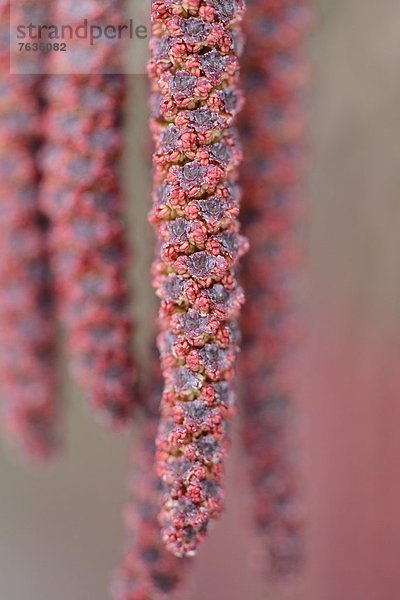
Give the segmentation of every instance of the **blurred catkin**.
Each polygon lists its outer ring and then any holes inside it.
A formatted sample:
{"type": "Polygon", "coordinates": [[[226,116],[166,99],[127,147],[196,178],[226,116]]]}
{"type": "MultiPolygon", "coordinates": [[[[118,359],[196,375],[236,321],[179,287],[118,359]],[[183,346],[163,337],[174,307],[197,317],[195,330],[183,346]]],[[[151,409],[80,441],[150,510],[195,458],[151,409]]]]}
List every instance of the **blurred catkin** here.
{"type": "MultiPolygon", "coordinates": [[[[73,374],[84,390],[92,407],[102,420],[114,428],[129,423],[136,396],[136,373],[132,357],[132,321],[128,299],[127,267],[128,249],[122,214],[123,204],[120,176],[120,159],[122,147],[122,117],[125,92],[125,78],[121,73],[121,52],[118,44],[110,44],[97,50],[88,45],[53,54],[52,71],[73,72],[73,74],[51,76],[46,87],[47,113],[44,125],[48,141],[41,157],[45,179],[41,198],[43,207],[52,225],[51,247],[59,309],[67,335],[73,374]],[[84,65],[86,70],[95,74],[74,74],[74,64],[84,65]]],[[[97,23],[110,24],[119,21],[124,5],[118,0],[88,1],[80,8],[78,3],[61,1],[53,5],[54,16],[60,22],[78,23],[82,17],[95,19],[97,23]]]]}
{"type": "Polygon", "coordinates": [[[186,559],[176,557],[167,551],[161,539],[158,515],[162,489],[161,482],[155,472],[155,439],[157,431],[159,400],[162,388],[160,371],[156,368],[152,382],[147,389],[139,435],[132,449],[128,485],[131,497],[123,512],[126,538],[123,560],[114,575],[111,592],[114,600],[167,600],[180,589],[184,581],[188,565],[186,559]]]}
{"type": "Polygon", "coordinates": [[[247,40],[242,64],[243,86],[247,104],[240,118],[244,157],[241,179],[243,190],[242,228],[250,243],[250,250],[243,262],[242,279],[247,301],[242,313],[243,349],[241,360],[243,424],[243,436],[248,458],[248,468],[254,499],[254,523],[267,556],[267,569],[271,577],[286,577],[298,570],[303,560],[302,513],[295,456],[296,447],[294,419],[298,389],[295,374],[296,352],[301,326],[297,288],[301,271],[301,247],[299,229],[304,211],[305,197],[302,181],[306,154],[306,125],[304,97],[309,77],[309,67],[304,48],[304,39],[311,23],[311,10],[308,0],[249,0],[244,26],[247,40]]]}
{"type": "MultiPolygon", "coordinates": [[[[39,175],[36,162],[37,149],[41,141],[40,118],[40,99],[42,79],[39,75],[24,75],[10,74],[10,49],[9,44],[10,2],[2,2],[0,6],[0,81],[0,162],[1,184],[0,217],[0,324],[1,334],[0,357],[0,380],[3,398],[2,414],[3,424],[10,437],[27,456],[38,459],[48,459],[56,450],[56,422],[57,412],[55,362],[55,333],[53,303],[47,252],[47,223],[39,209],[38,197],[39,175]]],[[[37,14],[43,7],[40,1],[34,5],[28,0],[14,7],[14,18],[23,23],[33,9],[37,14]]]]}

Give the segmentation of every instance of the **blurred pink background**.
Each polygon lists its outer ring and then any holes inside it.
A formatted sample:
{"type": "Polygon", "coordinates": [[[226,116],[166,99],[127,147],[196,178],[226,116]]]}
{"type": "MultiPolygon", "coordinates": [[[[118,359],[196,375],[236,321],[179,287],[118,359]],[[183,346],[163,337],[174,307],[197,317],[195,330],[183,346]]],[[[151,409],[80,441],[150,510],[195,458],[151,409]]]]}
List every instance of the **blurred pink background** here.
{"type": "MultiPolygon", "coordinates": [[[[400,4],[393,0],[318,0],[319,23],[310,45],[315,67],[312,119],[314,157],[311,178],[311,207],[307,238],[309,261],[309,345],[303,394],[302,442],[309,499],[309,561],[303,581],[289,589],[267,589],[253,562],[253,546],[246,511],[246,479],[239,465],[240,443],[236,439],[230,463],[228,510],[199,555],[185,600],[251,600],[290,598],[300,600],[393,600],[400,595],[400,310],[400,236],[400,114],[400,29],[400,4]]],[[[124,482],[128,465],[129,436],[113,437],[94,424],[67,377],[63,373],[64,451],[59,463],[39,471],[20,465],[3,445],[0,460],[0,598],[6,600],[106,600],[108,575],[119,559],[123,532],[119,515],[125,496],[124,482]]],[[[143,146],[145,93],[143,78],[134,77],[130,106],[126,179],[130,200],[129,223],[134,241],[136,266],[132,278],[138,283],[134,308],[140,317],[140,353],[144,356],[149,334],[146,318],[151,292],[143,283],[149,259],[150,244],[144,247],[150,231],[144,226],[149,199],[143,146]]]]}

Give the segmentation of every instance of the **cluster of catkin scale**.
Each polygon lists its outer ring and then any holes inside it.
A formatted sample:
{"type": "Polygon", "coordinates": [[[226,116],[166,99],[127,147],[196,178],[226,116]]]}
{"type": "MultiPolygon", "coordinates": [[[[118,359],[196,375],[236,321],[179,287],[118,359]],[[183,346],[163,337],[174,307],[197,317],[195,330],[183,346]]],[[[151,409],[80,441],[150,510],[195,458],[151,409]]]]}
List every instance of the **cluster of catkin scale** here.
{"type": "Polygon", "coordinates": [[[160,518],[162,537],[167,548],[177,556],[192,556],[205,535],[210,520],[217,518],[222,511],[224,495],[222,485],[223,463],[228,443],[228,424],[234,412],[234,389],[233,382],[239,339],[237,319],[244,295],[236,280],[237,261],[246,249],[245,239],[238,233],[239,194],[236,183],[241,151],[233,124],[240,105],[238,54],[241,48],[240,24],[244,5],[234,0],[195,0],[185,1],[155,0],[152,7],[152,38],[149,70],[152,88],[152,131],[155,144],[153,207],[149,217],[158,234],[159,246],[153,269],[155,287],[161,302],[159,321],[161,331],[158,341],[165,384],[161,405],[161,421],[157,437],[157,471],[164,485],[160,518]]]}
{"type": "Polygon", "coordinates": [[[243,280],[247,301],[242,314],[243,348],[241,359],[244,394],[243,402],[244,440],[249,459],[248,464],[254,499],[254,521],[262,542],[267,545],[269,575],[273,577],[286,577],[299,569],[303,559],[302,516],[299,488],[299,476],[294,458],[294,416],[298,389],[293,367],[300,330],[297,285],[301,268],[301,248],[299,228],[304,210],[304,190],[301,182],[304,169],[305,123],[304,97],[309,76],[309,67],[304,50],[304,38],[309,28],[311,19],[309,3],[305,0],[249,0],[245,23],[247,41],[242,68],[246,107],[241,116],[244,159],[242,174],[243,198],[243,228],[250,241],[250,250],[243,263],[243,280]]]}
{"type": "MultiPolygon", "coordinates": [[[[161,489],[160,480],[154,472],[155,442],[158,420],[158,407],[161,385],[153,385],[153,389],[147,391],[140,432],[133,449],[128,485],[131,493],[131,499],[124,510],[124,522],[127,535],[126,546],[122,562],[115,574],[112,584],[112,596],[114,600],[161,600],[169,598],[182,586],[186,570],[186,560],[178,558],[166,550],[160,536],[158,517],[161,489]]],[[[160,375],[154,379],[160,384],[160,375]]]]}
{"type": "MultiPolygon", "coordinates": [[[[6,430],[11,438],[27,456],[38,459],[50,458],[56,447],[56,423],[57,411],[54,355],[55,337],[53,309],[46,244],[46,222],[39,210],[38,199],[39,177],[36,162],[36,151],[40,140],[39,133],[40,105],[39,101],[41,78],[37,76],[10,74],[10,57],[8,37],[5,33],[9,31],[9,3],[2,3],[0,7],[0,27],[2,34],[0,45],[0,162],[1,184],[0,215],[0,283],[1,287],[0,306],[1,343],[0,348],[0,375],[2,391],[2,419],[6,430]]],[[[16,7],[21,13],[20,23],[33,3],[25,2],[16,7]]]]}
{"type": "MultiPolygon", "coordinates": [[[[117,74],[103,74],[104,71],[120,72],[120,47],[116,44],[97,50],[96,46],[71,47],[67,52],[53,52],[54,71],[74,68],[75,61],[93,74],[56,75],[49,78],[46,93],[48,108],[44,125],[48,142],[41,158],[46,181],[42,191],[42,204],[52,224],[52,241],[53,266],[61,316],[67,332],[73,372],[78,383],[83,387],[91,405],[103,421],[116,428],[128,422],[134,403],[136,375],[131,354],[132,324],[128,301],[127,266],[127,246],[122,215],[123,204],[119,168],[122,145],[122,110],[125,93],[125,77],[117,74]]],[[[75,24],[86,18],[105,24],[121,21],[121,3],[117,0],[91,0],[81,5],[61,0],[53,6],[55,22],[75,24]]]]}

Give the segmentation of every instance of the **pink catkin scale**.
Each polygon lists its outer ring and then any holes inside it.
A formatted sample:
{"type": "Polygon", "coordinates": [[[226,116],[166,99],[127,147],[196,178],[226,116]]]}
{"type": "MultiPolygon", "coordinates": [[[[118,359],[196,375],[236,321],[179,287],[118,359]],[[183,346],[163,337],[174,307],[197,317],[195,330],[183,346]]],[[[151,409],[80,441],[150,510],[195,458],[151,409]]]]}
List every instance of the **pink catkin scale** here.
{"type": "Polygon", "coordinates": [[[240,25],[244,5],[236,0],[181,2],[158,0],[152,6],[152,36],[149,70],[152,88],[152,112],[151,127],[155,145],[153,207],[149,216],[159,238],[157,257],[153,266],[154,285],[161,302],[159,321],[161,331],[158,340],[165,385],[161,405],[161,421],[157,437],[157,471],[163,483],[162,505],[160,519],[163,540],[169,550],[177,556],[192,556],[206,533],[209,522],[219,516],[223,508],[224,496],[222,485],[223,463],[228,445],[228,424],[234,413],[234,373],[239,341],[237,320],[244,295],[236,280],[237,261],[247,248],[247,242],[238,232],[239,193],[236,182],[241,155],[234,122],[242,101],[238,85],[238,55],[241,49],[240,25]]]}
{"type": "MultiPolygon", "coordinates": [[[[119,170],[119,163],[122,147],[122,111],[126,88],[124,76],[102,72],[121,73],[121,49],[117,44],[104,47],[73,47],[65,53],[57,52],[52,58],[61,70],[76,64],[85,64],[87,72],[99,74],[58,75],[49,78],[46,90],[48,106],[45,124],[48,142],[42,154],[42,163],[45,179],[42,194],[42,204],[52,224],[52,238],[53,265],[61,316],[67,332],[73,373],[83,388],[93,408],[103,421],[116,428],[126,424],[131,416],[136,393],[136,374],[131,353],[132,323],[128,299],[128,288],[126,280],[127,260],[127,242],[122,218],[123,202],[119,170]]],[[[53,8],[55,16],[60,22],[77,23],[90,14],[98,23],[111,24],[121,21],[122,3],[117,0],[100,2],[93,0],[84,3],[84,14],[80,15],[79,4],[60,1],[53,8]]]]}
{"type": "Polygon", "coordinates": [[[301,248],[299,229],[304,211],[305,197],[302,182],[306,152],[306,123],[304,100],[310,70],[304,48],[304,39],[311,22],[311,12],[308,0],[250,0],[244,25],[247,38],[246,50],[243,57],[243,84],[247,100],[240,122],[245,158],[242,171],[243,201],[243,228],[250,241],[250,250],[243,263],[243,283],[248,301],[242,313],[243,347],[241,363],[244,386],[243,411],[243,432],[254,499],[254,521],[261,544],[267,550],[268,572],[272,578],[288,577],[298,571],[303,561],[304,547],[302,535],[303,515],[298,472],[294,458],[294,417],[298,387],[292,366],[301,330],[296,289],[301,271],[301,248]]]}
{"type": "MultiPolygon", "coordinates": [[[[1,252],[0,273],[1,292],[0,301],[0,318],[2,337],[0,352],[0,374],[3,401],[2,418],[6,431],[26,456],[40,460],[50,458],[56,449],[56,424],[57,414],[55,364],[55,334],[52,295],[48,264],[46,222],[39,209],[38,196],[39,175],[36,164],[36,150],[40,140],[40,91],[42,80],[40,76],[10,74],[10,60],[8,36],[3,34],[9,31],[9,3],[5,2],[0,5],[0,27],[3,33],[0,44],[1,91],[0,96],[0,161],[2,196],[0,203],[0,248],[1,252]]],[[[18,8],[22,22],[32,8],[32,4],[19,2],[18,8]]],[[[36,15],[42,9],[41,4],[36,2],[36,15]]]]}

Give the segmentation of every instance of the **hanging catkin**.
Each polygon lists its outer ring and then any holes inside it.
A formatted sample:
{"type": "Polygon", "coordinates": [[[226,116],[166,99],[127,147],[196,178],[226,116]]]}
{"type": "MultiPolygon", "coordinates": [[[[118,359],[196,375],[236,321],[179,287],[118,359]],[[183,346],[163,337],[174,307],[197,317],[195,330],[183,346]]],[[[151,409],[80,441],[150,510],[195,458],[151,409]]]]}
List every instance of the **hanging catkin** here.
{"type": "MultiPolygon", "coordinates": [[[[52,224],[52,246],[54,271],[62,320],[66,329],[73,372],[77,381],[84,389],[91,405],[104,421],[115,427],[125,424],[130,416],[134,402],[136,377],[131,355],[132,321],[128,303],[127,264],[127,245],[122,216],[123,204],[119,168],[122,145],[122,110],[125,93],[125,77],[117,74],[104,75],[103,71],[121,73],[120,47],[116,44],[96,52],[96,45],[87,47],[75,56],[73,47],[70,53],[54,53],[55,69],[58,61],[61,66],[70,68],[74,60],[83,61],[88,73],[92,69],[96,74],[59,75],[50,78],[46,89],[48,106],[46,125],[47,143],[42,159],[45,176],[42,203],[52,224]]],[[[82,7],[74,2],[62,0],[54,5],[54,17],[58,22],[76,25],[85,17],[104,25],[121,21],[122,3],[117,0],[109,1],[88,0],[82,7]]]]}
{"type": "MultiPolygon", "coordinates": [[[[124,523],[127,534],[125,550],[122,563],[115,573],[112,585],[112,596],[114,600],[160,600],[170,598],[182,585],[187,567],[187,561],[176,557],[166,550],[161,540],[158,515],[161,491],[161,483],[154,471],[155,446],[158,418],[158,408],[161,386],[154,383],[146,395],[146,407],[143,412],[140,434],[132,452],[131,466],[128,484],[132,496],[124,511],[124,523]]],[[[153,380],[160,383],[160,375],[153,380]]]]}
{"type": "MultiPolygon", "coordinates": [[[[0,376],[3,402],[2,415],[4,426],[9,435],[25,454],[33,458],[44,459],[52,455],[56,446],[56,436],[55,432],[57,411],[54,355],[55,337],[53,308],[46,247],[46,222],[39,210],[38,199],[39,174],[36,165],[36,152],[40,139],[40,76],[10,74],[10,56],[8,35],[10,19],[10,4],[4,1],[0,6],[0,68],[1,72],[0,95],[0,167],[2,192],[0,203],[0,287],[0,325],[1,333],[0,356],[0,376]]],[[[19,2],[14,15],[21,23],[32,7],[30,2],[19,2]]],[[[34,10],[41,10],[39,2],[34,10]]]]}
{"type": "Polygon", "coordinates": [[[242,172],[243,198],[243,226],[250,243],[250,251],[243,262],[243,280],[247,301],[242,315],[243,347],[242,355],[244,440],[248,455],[248,468],[254,494],[254,520],[262,541],[267,544],[269,574],[273,577],[287,576],[297,570],[301,563],[303,554],[302,521],[298,476],[294,458],[295,449],[293,415],[298,391],[292,368],[299,332],[298,296],[295,289],[301,264],[301,245],[299,239],[299,226],[303,212],[304,196],[301,181],[304,167],[305,133],[304,93],[309,75],[309,67],[304,53],[303,40],[310,23],[310,11],[308,0],[250,0],[245,21],[247,41],[242,67],[246,107],[241,116],[240,126],[243,138],[244,160],[242,172]]]}
{"type": "Polygon", "coordinates": [[[155,0],[152,7],[153,35],[149,70],[152,86],[152,129],[156,150],[153,158],[154,174],[153,208],[150,217],[159,237],[159,248],[153,270],[155,288],[161,300],[159,348],[165,384],[162,400],[162,415],[157,440],[157,457],[158,473],[164,484],[161,515],[162,537],[168,548],[178,556],[193,555],[200,541],[205,535],[209,521],[219,516],[223,507],[223,462],[228,443],[228,423],[234,412],[233,382],[239,339],[237,320],[243,297],[235,272],[238,259],[245,252],[246,242],[238,233],[239,192],[235,184],[241,151],[233,125],[241,100],[238,88],[238,55],[241,45],[240,25],[244,4],[235,0],[198,0],[186,2],[155,0]]]}

